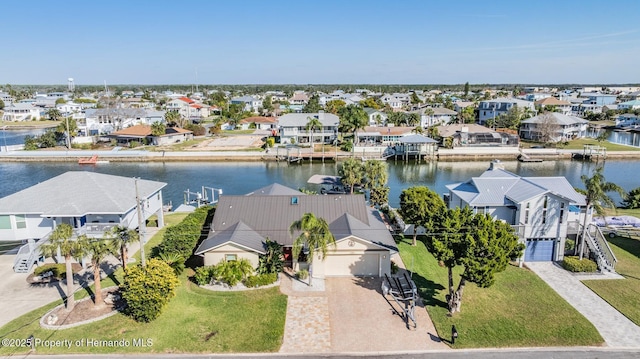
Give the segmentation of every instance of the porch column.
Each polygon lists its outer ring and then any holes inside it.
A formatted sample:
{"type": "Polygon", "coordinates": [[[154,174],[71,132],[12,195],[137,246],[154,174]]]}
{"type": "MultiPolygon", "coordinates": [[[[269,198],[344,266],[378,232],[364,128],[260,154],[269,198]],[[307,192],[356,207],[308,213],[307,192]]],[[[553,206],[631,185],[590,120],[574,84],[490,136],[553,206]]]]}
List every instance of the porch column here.
{"type": "Polygon", "coordinates": [[[163,228],[164,226],[164,221],[163,202],[163,198],[162,191],[159,192],[160,200],[160,204],[159,208],[156,213],[157,217],[157,223],[158,229],[163,228]]]}

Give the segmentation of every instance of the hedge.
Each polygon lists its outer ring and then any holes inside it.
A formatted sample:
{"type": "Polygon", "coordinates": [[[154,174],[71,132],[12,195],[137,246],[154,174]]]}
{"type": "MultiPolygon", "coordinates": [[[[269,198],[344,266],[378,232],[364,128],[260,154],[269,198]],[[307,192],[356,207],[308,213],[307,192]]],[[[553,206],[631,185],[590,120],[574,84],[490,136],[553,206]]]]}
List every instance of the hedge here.
{"type": "Polygon", "coordinates": [[[63,263],[54,264],[50,262],[49,264],[45,264],[35,268],[34,271],[34,275],[37,276],[50,271],[52,272],[52,276],[59,279],[64,277],[66,274],[66,265],[63,263]]]}
{"type": "Polygon", "coordinates": [[[185,260],[191,256],[202,234],[202,229],[208,216],[211,207],[200,207],[186,217],[183,221],[176,225],[167,228],[164,234],[162,243],[157,248],[158,257],[164,254],[178,254],[185,260]]]}
{"type": "Polygon", "coordinates": [[[597,272],[597,264],[593,261],[589,259],[585,258],[581,260],[574,256],[564,257],[562,264],[563,268],[569,271],[574,272],[597,272]]]}
{"type": "Polygon", "coordinates": [[[245,279],[244,283],[246,287],[252,288],[269,285],[276,282],[277,278],[277,273],[268,273],[266,274],[261,274],[253,276],[250,276],[245,279]]]}

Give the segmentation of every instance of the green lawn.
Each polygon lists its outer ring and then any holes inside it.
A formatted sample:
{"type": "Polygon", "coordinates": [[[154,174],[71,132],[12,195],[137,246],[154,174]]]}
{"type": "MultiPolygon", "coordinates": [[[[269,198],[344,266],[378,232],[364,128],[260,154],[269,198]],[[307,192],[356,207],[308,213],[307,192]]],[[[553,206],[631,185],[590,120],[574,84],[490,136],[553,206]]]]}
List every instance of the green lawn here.
{"type": "MultiPolygon", "coordinates": [[[[127,347],[93,347],[72,345],[71,349],[63,348],[37,348],[37,354],[90,353],[172,353],[275,352],[281,347],[286,313],[287,297],[281,294],[278,287],[266,289],[241,292],[214,292],[203,289],[190,282],[186,273],[181,276],[181,284],[178,288],[176,297],[172,299],[159,318],[150,323],[138,323],[123,315],[119,314],[98,322],[64,330],[54,331],[42,329],[37,321],[49,310],[63,302],[60,300],[33,311],[9,323],[0,329],[0,338],[26,338],[30,335],[43,340],[69,340],[76,341],[89,338],[93,340],[125,340],[131,345],[127,347]],[[141,347],[133,345],[134,339],[150,340],[153,345],[141,347]]],[[[146,254],[150,254],[152,249],[160,243],[164,230],[160,230],[145,246],[146,254]]],[[[105,287],[121,282],[123,273],[119,270],[112,276],[102,282],[105,287]]],[[[165,224],[178,224],[187,214],[176,214],[165,215],[165,224]]],[[[27,350],[15,348],[0,347],[0,355],[26,354],[27,350]]],[[[82,290],[75,294],[77,299],[88,296],[88,291],[82,290]]],[[[134,258],[140,259],[138,252],[134,258]]]]}
{"type": "Polygon", "coordinates": [[[255,129],[249,129],[245,130],[223,130],[222,133],[229,135],[235,135],[252,134],[257,130],[255,129]]]}
{"type": "Polygon", "coordinates": [[[640,326],[640,239],[633,239],[620,237],[609,239],[609,243],[618,260],[615,270],[626,278],[624,279],[610,280],[593,280],[583,281],[584,284],[636,324],[640,326]]]}
{"type": "MultiPolygon", "coordinates": [[[[507,270],[497,275],[495,284],[489,288],[479,288],[473,284],[468,284],[465,288],[462,301],[461,312],[449,318],[445,300],[448,277],[446,268],[441,267],[420,241],[416,247],[411,246],[410,242],[400,242],[399,247],[402,258],[407,267],[415,271],[413,277],[425,302],[426,307],[439,335],[450,341],[451,326],[455,325],[459,333],[454,348],[493,347],[581,346],[601,345],[603,340],[593,325],[580,314],[531,271],[511,265],[507,270]]],[[[455,274],[455,286],[459,280],[460,268],[455,274]]]]}

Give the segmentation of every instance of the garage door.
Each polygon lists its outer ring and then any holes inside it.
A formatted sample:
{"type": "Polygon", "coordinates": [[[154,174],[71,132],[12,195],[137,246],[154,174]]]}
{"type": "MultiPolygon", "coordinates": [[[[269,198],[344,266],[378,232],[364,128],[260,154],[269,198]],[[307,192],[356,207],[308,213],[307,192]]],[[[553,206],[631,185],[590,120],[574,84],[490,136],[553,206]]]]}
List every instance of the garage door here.
{"type": "Polygon", "coordinates": [[[327,256],[324,264],[326,276],[378,276],[379,260],[378,254],[364,254],[350,254],[346,255],[334,254],[327,256]]]}
{"type": "Polygon", "coordinates": [[[552,261],[554,257],[555,240],[551,239],[542,239],[540,240],[530,240],[526,242],[525,255],[525,261],[552,261]]]}

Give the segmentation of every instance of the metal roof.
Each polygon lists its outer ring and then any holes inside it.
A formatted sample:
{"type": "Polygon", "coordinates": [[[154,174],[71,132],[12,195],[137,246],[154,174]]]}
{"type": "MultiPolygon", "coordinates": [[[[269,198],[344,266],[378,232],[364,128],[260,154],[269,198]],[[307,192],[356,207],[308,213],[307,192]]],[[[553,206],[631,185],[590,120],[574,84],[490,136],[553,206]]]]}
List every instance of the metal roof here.
{"type": "Polygon", "coordinates": [[[417,134],[411,134],[413,135],[408,135],[400,137],[398,141],[401,143],[414,144],[434,143],[438,142],[426,136],[421,135],[417,134]]]}
{"type": "Polygon", "coordinates": [[[314,184],[340,185],[342,184],[341,181],[341,177],[339,176],[325,175],[317,174],[312,176],[311,176],[307,182],[307,183],[314,184]]]}
{"type": "Polygon", "coordinates": [[[252,192],[245,195],[247,196],[260,195],[305,195],[304,193],[282,185],[277,183],[273,183],[273,184],[260,188],[252,192]]]}
{"type": "Polygon", "coordinates": [[[224,230],[215,232],[200,244],[200,245],[195,252],[196,255],[201,254],[214,249],[228,243],[233,243],[261,254],[265,253],[265,247],[266,238],[263,237],[244,223],[245,222],[240,221],[224,230]]]}
{"type": "Polygon", "coordinates": [[[588,121],[577,117],[565,115],[560,113],[554,112],[548,112],[522,121],[520,122],[527,124],[531,123],[535,124],[539,123],[543,123],[547,120],[547,116],[549,116],[559,125],[563,126],[577,124],[583,124],[588,123],[588,121]]]}
{"type": "Polygon", "coordinates": [[[304,126],[308,123],[310,118],[315,118],[319,120],[323,127],[330,127],[337,126],[339,122],[339,117],[333,114],[329,113],[291,113],[280,116],[277,121],[279,126],[290,127],[295,127],[304,126]]]}
{"type": "MultiPolygon", "coordinates": [[[[128,212],[136,206],[135,179],[131,178],[83,171],[70,171],[8,196],[0,199],[0,214],[37,214],[48,217],[79,217],[89,214],[123,214],[128,212]]],[[[147,198],[165,187],[166,183],[140,179],[138,183],[138,190],[141,198],[147,198]]]]}

